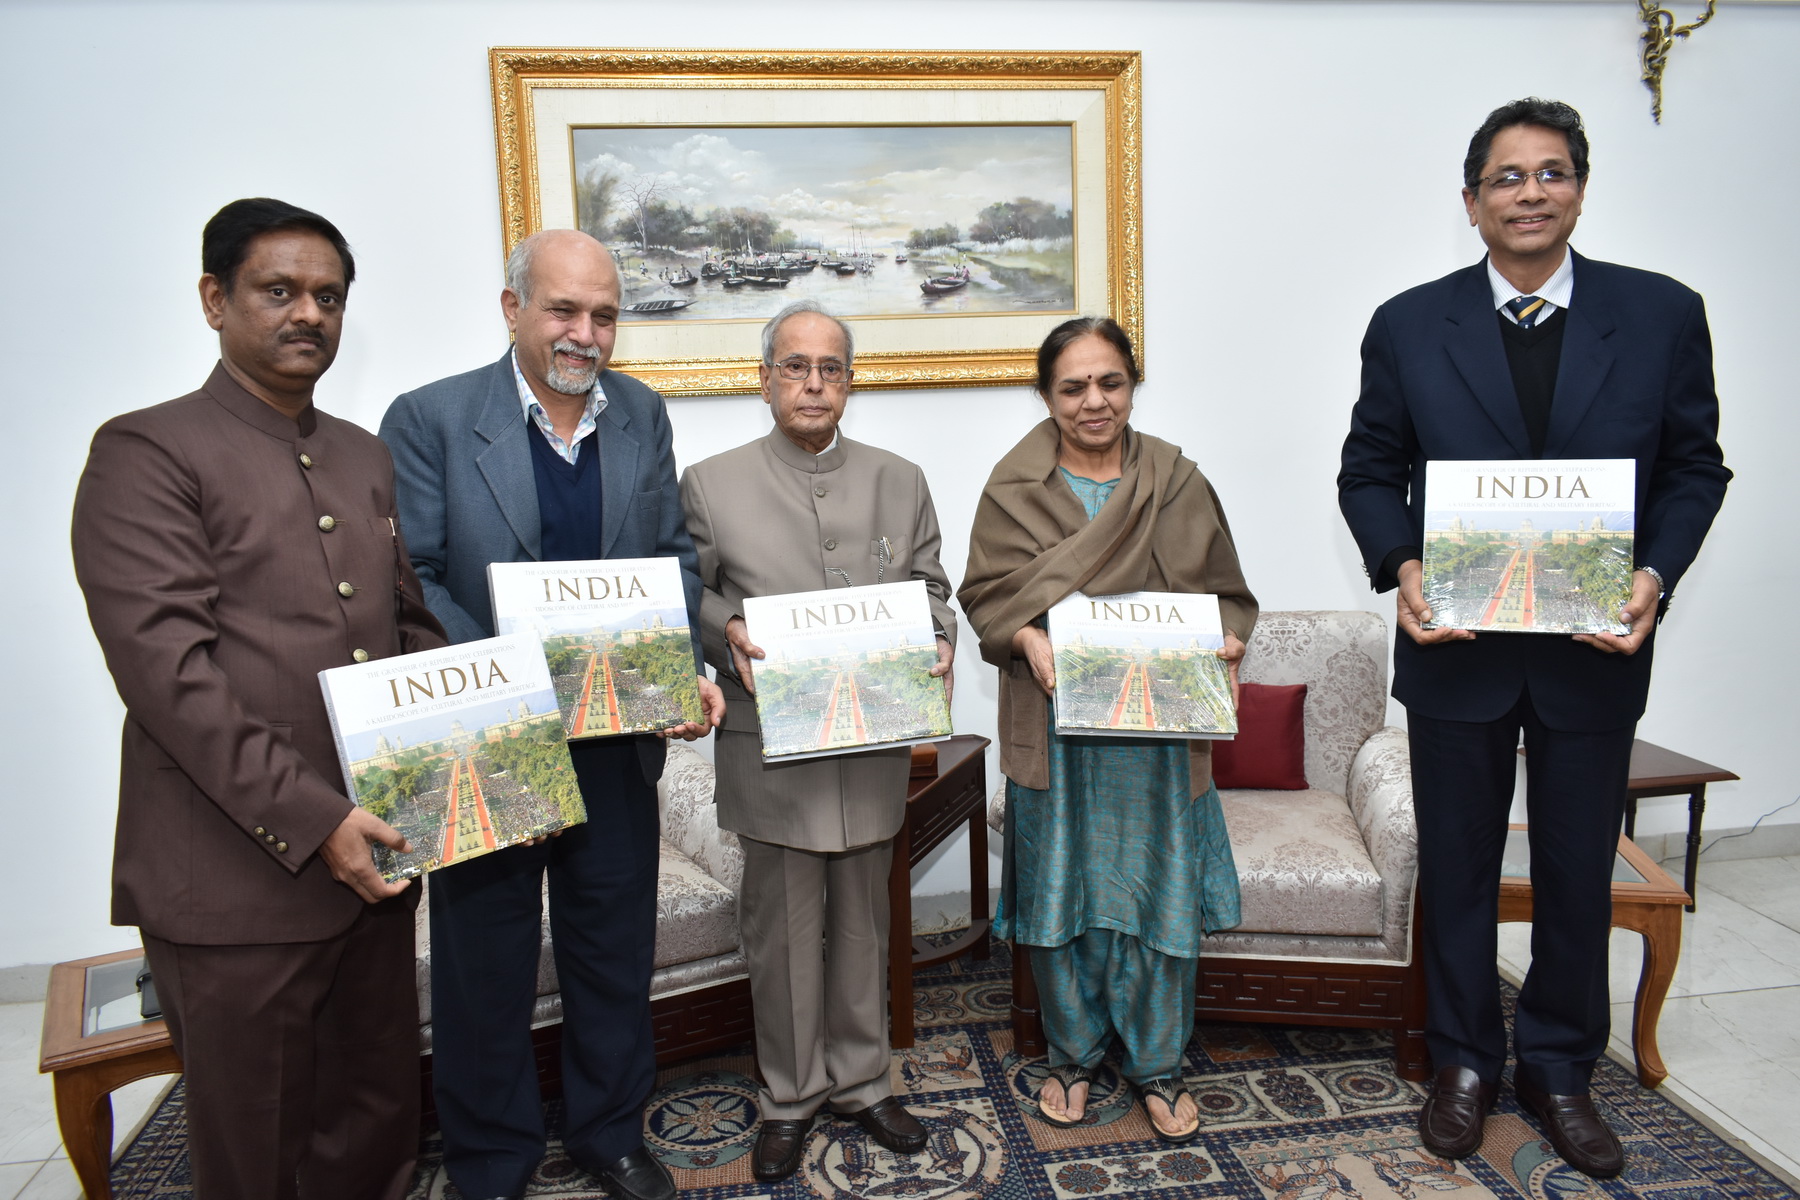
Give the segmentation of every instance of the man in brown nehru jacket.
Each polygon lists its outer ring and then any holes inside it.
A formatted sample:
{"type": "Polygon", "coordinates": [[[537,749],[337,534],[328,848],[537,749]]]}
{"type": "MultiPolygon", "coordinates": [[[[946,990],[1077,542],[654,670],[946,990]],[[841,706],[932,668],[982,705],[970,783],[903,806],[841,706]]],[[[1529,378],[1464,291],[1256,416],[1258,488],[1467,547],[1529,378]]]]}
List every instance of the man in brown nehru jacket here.
{"type": "Polygon", "coordinates": [[[95,632],[126,708],[113,877],[113,923],[140,927],[156,990],[185,1071],[190,1156],[196,1200],[397,1200],[411,1185],[418,1135],[418,1021],[412,949],[417,889],[384,882],[373,865],[370,843],[404,846],[400,833],[348,802],[317,677],[319,670],[444,645],[444,632],[425,606],[396,522],[391,458],[373,434],[314,409],[311,393],[336,354],[354,262],[342,234],[325,218],[274,199],[246,199],[224,206],[204,228],[200,296],[206,320],[219,334],[220,362],[197,392],[109,420],[96,434],[75,500],[73,558],[95,632]]]}

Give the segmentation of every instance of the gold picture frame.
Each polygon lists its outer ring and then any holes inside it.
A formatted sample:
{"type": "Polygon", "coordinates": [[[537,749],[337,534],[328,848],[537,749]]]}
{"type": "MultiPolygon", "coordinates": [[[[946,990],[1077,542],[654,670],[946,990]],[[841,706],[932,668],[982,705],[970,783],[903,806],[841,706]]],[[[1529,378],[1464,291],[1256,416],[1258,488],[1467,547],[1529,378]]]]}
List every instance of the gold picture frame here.
{"type": "MultiPolygon", "coordinates": [[[[851,317],[857,338],[856,381],[860,389],[1014,385],[1034,378],[1036,347],[1051,327],[1074,314],[1109,315],[1121,323],[1144,359],[1141,206],[1141,60],[1137,52],[976,53],[924,51],[762,51],[532,48],[499,47],[489,50],[504,249],[541,228],[578,226],[577,132],[758,130],[868,131],[869,137],[897,128],[975,130],[1066,126],[1069,166],[1067,299],[1014,300],[1055,309],[943,313],[912,296],[921,313],[893,310],[851,317]]],[[[671,396],[756,392],[759,318],[741,314],[712,320],[693,312],[680,320],[646,317],[622,323],[613,365],[671,396]]],[[[646,236],[639,268],[648,284],[652,241],[646,236]]],[[[991,284],[980,300],[997,305],[1003,288],[991,284]]]]}

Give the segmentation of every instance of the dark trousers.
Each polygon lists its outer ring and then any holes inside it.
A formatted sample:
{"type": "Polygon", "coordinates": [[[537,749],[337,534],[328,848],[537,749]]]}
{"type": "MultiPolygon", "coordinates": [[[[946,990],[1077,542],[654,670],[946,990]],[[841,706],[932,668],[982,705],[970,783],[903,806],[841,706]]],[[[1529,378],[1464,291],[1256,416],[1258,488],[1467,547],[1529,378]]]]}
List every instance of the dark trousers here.
{"type": "Polygon", "coordinates": [[[642,1106],[653,1088],[655,1067],[648,994],[654,954],[659,820],[655,788],[645,783],[632,738],[571,746],[588,820],[539,846],[517,846],[449,867],[431,876],[433,1078],[448,1173],[465,1197],[507,1196],[522,1191],[545,1152],[546,1139],[530,1033],[540,954],[543,880],[547,869],[550,922],[562,1009],[562,1071],[565,1107],[564,1146],[587,1159],[611,1161],[642,1145],[642,1106]]]}
{"type": "Polygon", "coordinates": [[[323,942],[251,945],[197,945],[173,943],[145,934],[143,941],[155,985],[185,1077],[188,1141],[195,1200],[399,1200],[411,1186],[419,1135],[418,1018],[414,954],[414,906],[406,896],[364,908],[346,934],[323,942]]]}
{"type": "Polygon", "coordinates": [[[1421,912],[1428,993],[1426,1035],[1434,1066],[1466,1065],[1487,1081],[1498,1081],[1507,1056],[1496,969],[1498,884],[1521,730],[1526,748],[1527,800],[1534,907],[1532,958],[1515,1016],[1515,1050],[1519,1068],[1551,1094],[1585,1094],[1594,1063],[1604,1051],[1609,1033],[1608,956],[1611,907],[1611,874],[1623,813],[1635,725],[1603,732],[1570,732],[1545,727],[1526,695],[1504,718],[1477,724],[1439,720],[1408,710],[1414,801],[1419,833],[1421,912]]]}

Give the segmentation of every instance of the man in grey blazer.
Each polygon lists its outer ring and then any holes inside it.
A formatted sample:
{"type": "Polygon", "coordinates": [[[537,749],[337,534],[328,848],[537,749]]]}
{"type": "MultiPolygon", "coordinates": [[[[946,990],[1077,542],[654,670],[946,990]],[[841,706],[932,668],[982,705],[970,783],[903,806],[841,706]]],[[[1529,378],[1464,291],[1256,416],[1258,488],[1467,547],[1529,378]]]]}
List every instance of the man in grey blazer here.
{"type": "Polygon", "coordinates": [[[754,661],[764,655],[747,637],[741,602],[746,597],[917,579],[926,582],[940,650],[933,674],[949,680],[956,628],[947,578],[939,562],[940,531],[922,471],[892,453],[843,438],[838,430],[851,387],[853,347],[850,329],[810,301],[785,307],[762,331],[761,389],[776,422],[768,436],[691,466],[682,476],[682,497],[704,587],[699,616],[706,658],[717,670],[727,712],[715,752],[719,825],[740,835],[746,860],[739,910],[754,1002],[763,1118],[751,1164],[758,1180],[778,1180],[796,1171],[815,1112],[823,1105],[861,1124],[886,1148],[909,1155],[924,1148],[926,1132],[891,1094],[884,980],[888,931],[887,880],[894,836],[904,818],[910,753],[903,747],[765,765],[754,700],[754,661]]]}
{"type": "MultiPolygon", "coordinates": [[[[718,689],[700,676],[709,725],[687,724],[656,735],[580,741],[570,746],[589,821],[553,838],[488,855],[434,875],[428,888],[433,946],[434,1091],[450,1178],[470,1198],[521,1196],[546,1147],[530,1031],[536,988],[542,889],[547,871],[551,930],[561,1001],[566,1150],[575,1163],[630,1200],[665,1200],[675,1192],[669,1173],[642,1143],[642,1107],[655,1081],[648,991],[654,952],[658,822],[655,788],[665,758],[661,736],[700,737],[724,715],[718,689]]],[[[692,625],[701,590],[677,492],[669,420],[657,392],[607,368],[614,342],[621,287],[611,253],[585,233],[556,229],[527,237],[512,251],[500,302],[516,344],[491,365],[428,385],[393,402],[380,429],[394,456],[401,513],[426,600],[456,643],[494,634],[486,567],[493,562],[669,556],[680,559],[692,625]]]]}

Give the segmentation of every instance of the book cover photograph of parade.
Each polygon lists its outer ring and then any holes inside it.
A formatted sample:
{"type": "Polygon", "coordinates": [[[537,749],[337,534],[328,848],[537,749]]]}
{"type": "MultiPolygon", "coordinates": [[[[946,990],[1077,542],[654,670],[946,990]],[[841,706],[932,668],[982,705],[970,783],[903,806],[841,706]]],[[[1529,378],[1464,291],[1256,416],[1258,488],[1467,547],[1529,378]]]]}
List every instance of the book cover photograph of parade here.
{"type": "Polygon", "coordinates": [[[1598,514],[1589,512],[1537,512],[1528,518],[1499,511],[1427,513],[1422,591],[1435,619],[1429,628],[1448,627],[1490,632],[1587,633],[1628,633],[1617,618],[1630,595],[1634,561],[1631,513],[1598,514]]]}
{"type": "Polygon", "coordinates": [[[919,644],[902,640],[873,646],[856,646],[839,641],[829,652],[806,658],[779,657],[775,654],[755,667],[756,696],[766,759],[837,752],[901,742],[948,736],[952,730],[943,681],[928,674],[937,661],[936,643],[919,644]]]}
{"type": "Polygon", "coordinates": [[[402,855],[378,844],[374,849],[377,867],[388,880],[410,877],[581,823],[585,817],[554,695],[545,690],[525,697],[412,721],[379,732],[354,734],[346,740],[355,803],[397,828],[414,848],[402,855]]]}
{"type": "Polygon", "coordinates": [[[1237,732],[1227,667],[1207,638],[1180,631],[1135,630],[1128,646],[1095,642],[1082,635],[1055,647],[1055,709],[1058,732],[1111,735],[1229,737],[1237,732]]]}
{"type": "Polygon", "coordinates": [[[686,610],[678,608],[609,613],[597,622],[595,613],[576,610],[563,613],[545,607],[530,618],[543,642],[557,703],[570,740],[657,731],[686,722],[703,721],[686,610]]]}

